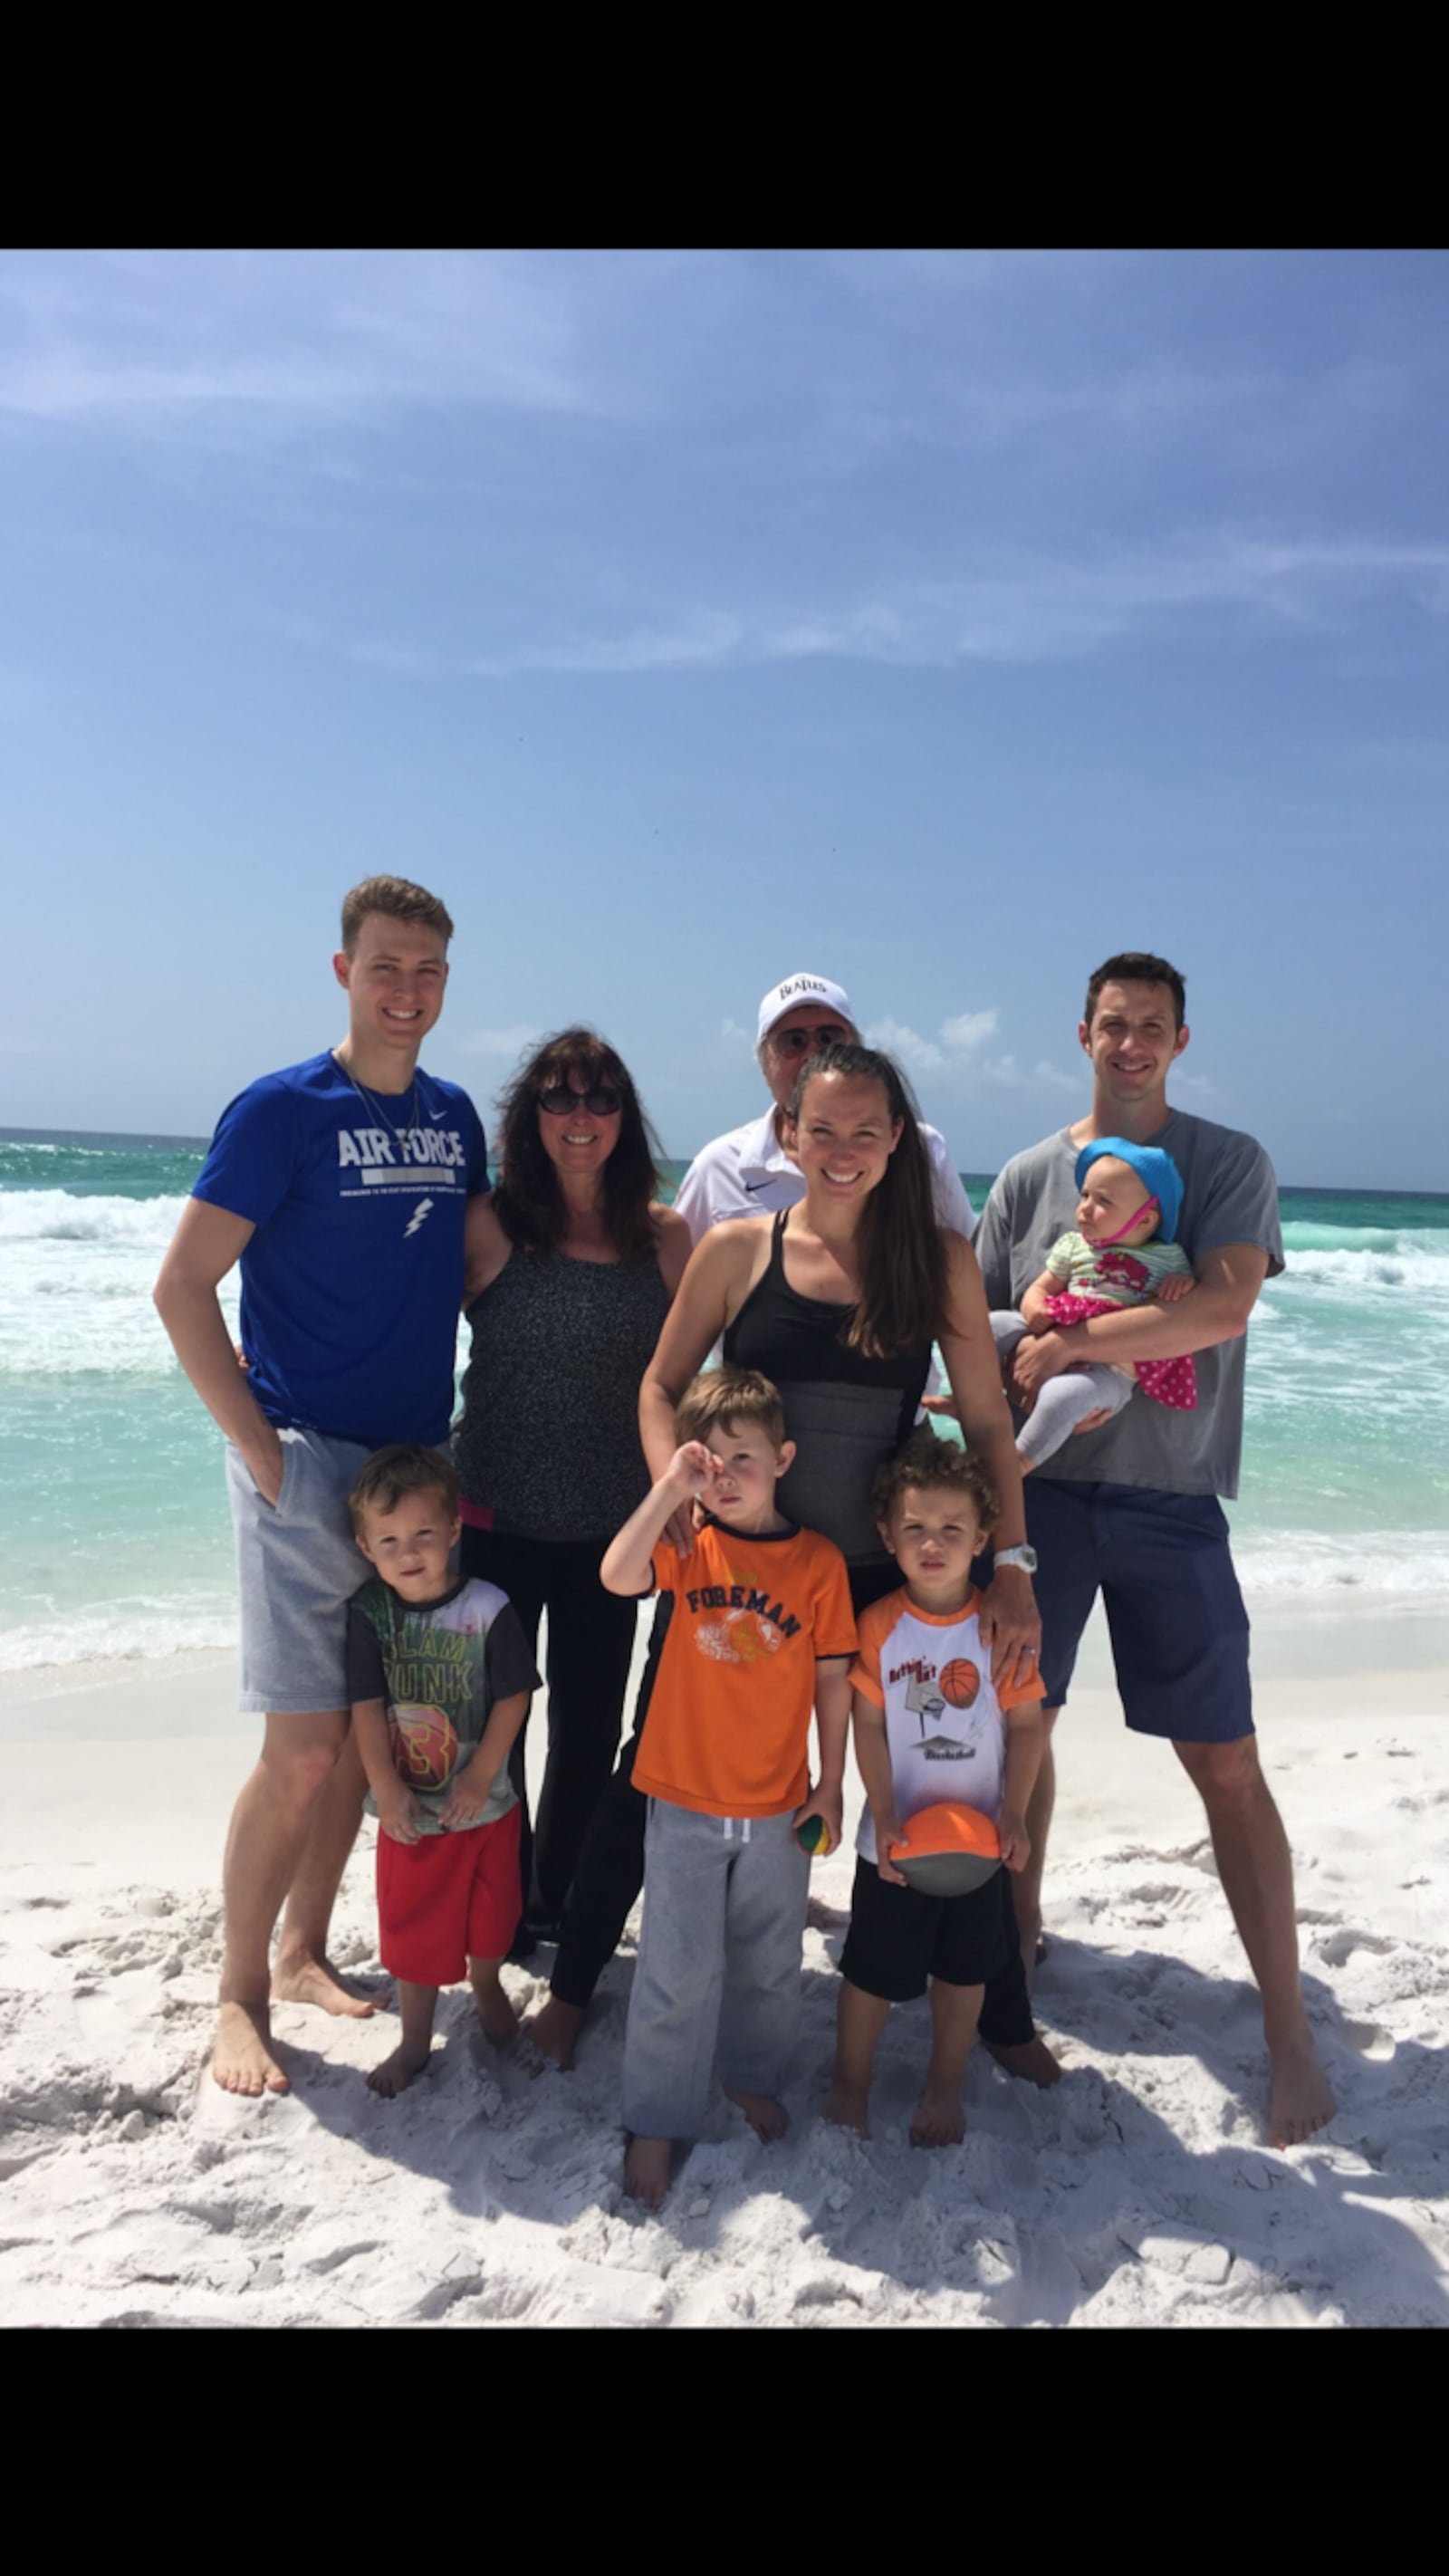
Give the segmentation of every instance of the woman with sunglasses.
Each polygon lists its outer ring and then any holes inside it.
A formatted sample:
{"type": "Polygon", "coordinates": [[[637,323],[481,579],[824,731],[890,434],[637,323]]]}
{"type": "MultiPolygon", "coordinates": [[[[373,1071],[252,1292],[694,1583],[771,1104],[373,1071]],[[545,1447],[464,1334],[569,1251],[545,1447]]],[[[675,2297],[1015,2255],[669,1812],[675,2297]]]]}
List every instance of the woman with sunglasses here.
{"type": "MultiPolygon", "coordinates": [[[[548,1610],[549,1753],[535,1828],[524,1802],[522,1954],[556,1926],[590,1817],[613,1768],[636,1626],[635,1605],[605,1592],[597,1576],[602,1550],[649,1490],[637,1420],[638,1389],[691,1249],[685,1222],[657,1201],[656,1146],[627,1068],[595,1031],[575,1026],[545,1040],[520,1070],[501,1101],[501,1178],[471,1238],[465,1309],[473,1341],[452,1448],[463,1494],[462,1571],[495,1583],[510,1597],[532,1643],[548,1610]]],[[[514,1782],[523,1798],[522,1738],[514,1758],[514,1782]]]]}

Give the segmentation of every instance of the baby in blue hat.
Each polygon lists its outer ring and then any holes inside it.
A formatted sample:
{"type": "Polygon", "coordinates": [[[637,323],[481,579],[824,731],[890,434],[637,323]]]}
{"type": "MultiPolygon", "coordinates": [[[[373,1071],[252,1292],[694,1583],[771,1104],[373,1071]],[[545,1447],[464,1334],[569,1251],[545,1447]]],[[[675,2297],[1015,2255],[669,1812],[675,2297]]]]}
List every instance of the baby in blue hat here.
{"type": "MultiPolygon", "coordinates": [[[[1197,1284],[1186,1256],[1174,1239],[1183,1187],[1176,1164],[1165,1150],[1110,1136],[1086,1143],[1076,1160],[1077,1228],[1060,1237],[1047,1256],[1046,1268],[1023,1296],[1021,1312],[993,1312],[992,1329],[1003,1359],[1027,1333],[1040,1333],[1149,1301],[1177,1302],[1197,1284]]],[[[1194,1360],[1188,1355],[1122,1367],[1097,1362],[1073,1368],[1044,1385],[1016,1443],[1026,1471],[1050,1455],[1089,1413],[1120,1410],[1137,1386],[1155,1401],[1185,1411],[1197,1406],[1194,1360]]]]}

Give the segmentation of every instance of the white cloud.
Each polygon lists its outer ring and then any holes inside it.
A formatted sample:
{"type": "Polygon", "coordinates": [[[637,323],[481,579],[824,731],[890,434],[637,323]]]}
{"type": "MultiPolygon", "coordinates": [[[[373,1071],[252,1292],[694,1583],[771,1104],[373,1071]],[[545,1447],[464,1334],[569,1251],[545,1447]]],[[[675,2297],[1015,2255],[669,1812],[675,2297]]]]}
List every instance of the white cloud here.
{"type": "Polygon", "coordinates": [[[724,1039],[734,1043],[754,1044],[752,1033],[745,1027],[728,1015],[721,1023],[720,1035],[724,1039]]]}
{"type": "Polygon", "coordinates": [[[1059,1089],[1075,1096],[1082,1094],[1084,1089],[1083,1076],[1062,1070],[1044,1059],[1038,1061],[1033,1070],[1033,1080],[1043,1087],[1059,1089]]]}
{"type": "Polygon", "coordinates": [[[942,1069],[946,1060],[940,1047],[907,1025],[888,1017],[871,1023],[864,1033],[867,1043],[896,1057],[913,1072],[933,1072],[942,1069]]]}
{"type": "Polygon", "coordinates": [[[499,1029],[485,1028],[474,1032],[462,1041],[463,1050],[468,1053],[510,1056],[517,1056],[541,1034],[535,1027],[523,1024],[499,1029]]]}
{"type": "Polygon", "coordinates": [[[945,1045],[953,1049],[971,1050],[996,1033],[999,1014],[994,1008],[979,1012],[960,1014],[941,1023],[940,1036],[945,1045]]]}
{"type": "Polygon", "coordinates": [[[41,421],[103,426],[137,435],[236,440],[381,417],[404,406],[452,403],[548,413],[588,409],[576,369],[572,271],[502,253],[411,251],[31,253],[0,264],[0,296],[10,348],[0,364],[0,409],[41,421]]]}

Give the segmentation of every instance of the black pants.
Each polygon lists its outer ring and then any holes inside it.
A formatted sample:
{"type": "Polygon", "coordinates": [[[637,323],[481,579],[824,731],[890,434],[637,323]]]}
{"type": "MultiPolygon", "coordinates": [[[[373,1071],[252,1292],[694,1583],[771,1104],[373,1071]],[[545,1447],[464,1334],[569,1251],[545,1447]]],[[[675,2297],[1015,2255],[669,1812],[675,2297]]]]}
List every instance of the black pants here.
{"type": "MultiPolygon", "coordinates": [[[[596,1806],[580,1852],[562,1922],[551,1993],[571,2006],[587,2007],[598,1980],[614,1954],[643,1882],[647,1798],[633,1786],[633,1771],[670,1609],[668,1598],[659,1604],[632,1733],[596,1806]]],[[[981,2038],[993,2046],[1022,2046],[1036,2035],[1018,1944],[1007,1969],[986,1987],[979,2026],[981,2038]]],[[[893,1560],[881,1565],[849,1568],[852,1602],[857,1614],[900,1584],[893,1560]]]]}
{"type": "Polygon", "coordinates": [[[464,1525],[461,1546],[462,1572],[494,1583],[509,1596],[531,1645],[536,1648],[541,1612],[548,1610],[547,1680],[549,1750],[536,1822],[530,1819],[524,1781],[524,1728],[510,1758],[510,1774],[524,1810],[520,1859],[524,1916],[530,1923],[553,1925],[561,1916],[591,1819],[609,1780],[619,1742],[637,1619],[636,1603],[605,1591],[598,1572],[604,1541],[541,1542],[464,1525]]]}

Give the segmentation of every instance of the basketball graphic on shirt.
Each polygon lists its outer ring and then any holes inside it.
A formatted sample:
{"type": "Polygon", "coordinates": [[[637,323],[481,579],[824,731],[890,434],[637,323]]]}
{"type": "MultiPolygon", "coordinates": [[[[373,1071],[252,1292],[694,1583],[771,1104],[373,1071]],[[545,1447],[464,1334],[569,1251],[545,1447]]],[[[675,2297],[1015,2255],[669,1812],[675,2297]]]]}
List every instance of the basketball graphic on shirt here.
{"type": "Polygon", "coordinates": [[[772,1621],[753,1612],[740,1609],[726,1612],[721,1618],[700,1622],[693,1633],[697,1650],[714,1660],[737,1665],[754,1665],[776,1652],[783,1641],[781,1629],[772,1621]]]}
{"type": "Polygon", "coordinates": [[[969,1659],[957,1658],[949,1662],[939,1673],[939,1688],[944,1699],[953,1707],[960,1709],[970,1708],[977,1697],[980,1685],[979,1669],[969,1659]]]}
{"type": "Polygon", "coordinates": [[[458,1735],[445,1712],[433,1706],[401,1705],[389,1710],[389,1726],[394,1765],[400,1777],[411,1787],[423,1791],[443,1787],[452,1776],[458,1756],[458,1735]]]}

